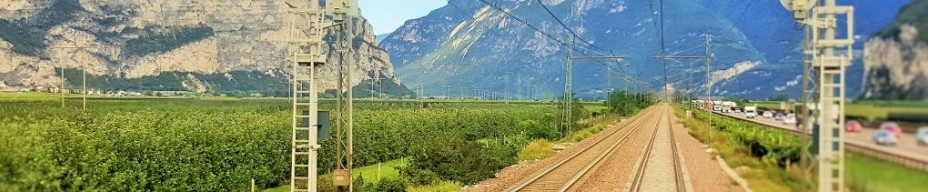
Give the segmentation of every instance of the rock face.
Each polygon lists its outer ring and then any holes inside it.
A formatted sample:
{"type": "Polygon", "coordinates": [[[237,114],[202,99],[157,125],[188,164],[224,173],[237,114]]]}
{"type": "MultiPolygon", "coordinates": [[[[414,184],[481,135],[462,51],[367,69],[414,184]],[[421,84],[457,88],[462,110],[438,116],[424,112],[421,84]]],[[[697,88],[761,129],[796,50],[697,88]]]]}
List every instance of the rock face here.
{"type": "MultiPolygon", "coordinates": [[[[119,80],[135,79],[176,72],[203,75],[224,75],[233,80],[238,72],[254,71],[276,78],[281,78],[286,87],[286,76],[290,63],[286,62],[289,21],[287,3],[301,3],[296,1],[211,0],[192,1],[170,0],[135,1],[79,0],[38,0],[34,1],[9,0],[0,2],[0,80],[10,86],[33,87],[56,87],[61,84],[55,68],[78,69],[85,66],[89,74],[119,80]]],[[[354,28],[357,34],[354,46],[356,53],[352,84],[357,85],[378,73],[392,83],[400,83],[396,77],[388,53],[377,46],[378,42],[369,23],[361,17],[354,28]]],[[[336,60],[331,56],[328,63],[322,70],[321,90],[334,89],[336,60]]],[[[210,85],[184,86],[191,91],[205,91],[210,85]]]]}
{"type": "MultiPolygon", "coordinates": [[[[764,98],[781,92],[799,98],[801,86],[796,81],[796,76],[802,74],[801,50],[802,32],[789,13],[775,1],[665,0],[663,7],[656,1],[604,0],[558,0],[486,1],[506,11],[499,11],[479,1],[463,0],[451,0],[449,5],[435,10],[425,17],[408,21],[380,44],[390,55],[398,75],[409,85],[423,85],[426,95],[441,95],[460,92],[469,93],[491,91],[505,93],[518,97],[555,97],[563,93],[567,50],[565,44],[570,32],[564,29],[540,4],[545,5],[570,29],[592,45],[577,41],[576,55],[598,55],[611,53],[627,57],[621,62],[604,61],[600,62],[582,61],[575,62],[573,87],[578,96],[597,99],[605,89],[622,90],[623,82],[619,75],[628,74],[647,84],[629,83],[628,87],[637,91],[654,90],[663,86],[664,68],[668,75],[677,75],[670,81],[681,91],[694,91],[705,94],[704,86],[706,82],[705,62],[692,60],[664,61],[652,58],[661,55],[705,55],[704,34],[713,35],[712,48],[713,60],[711,72],[714,95],[745,98],[764,98]],[[683,81],[682,77],[691,77],[694,81],[683,81]],[[662,25],[660,8],[664,9],[662,25]]],[[[873,1],[865,0],[849,0],[843,4],[868,7],[857,12],[868,17],[857,17],[856,31],[861,34],[873,33],[892,21],[892,16],[906,0],[873,1]]],[[[850,73],[853,77],[847,82],[857,82],[848,87],[858,88],[863,69],[859,58],[850,73]]],[[[855,89],[849,91],[852,96],[860,91],[855,89]]]]}
{"type": "Polygon", "coordinates": [[[916,37],[926,34],[909,25],[901,25],[898,40],[892,39],[875,38],[868,41],[865,48],[866,80],[866,89],[863,98],[874,99],[895,100],[899,99],[906,100],[928,100],[928,44],[916,41],[916,37]]]}
{"type": "Polygon", "coordinates": [[[864,56],[866,68],[865,92],[862,96],[863,99],[904,100],[928,100],[928,0],[915,0],[908,4],[900,10],[892,24],[886,27],[867,41],[864,56]]]}

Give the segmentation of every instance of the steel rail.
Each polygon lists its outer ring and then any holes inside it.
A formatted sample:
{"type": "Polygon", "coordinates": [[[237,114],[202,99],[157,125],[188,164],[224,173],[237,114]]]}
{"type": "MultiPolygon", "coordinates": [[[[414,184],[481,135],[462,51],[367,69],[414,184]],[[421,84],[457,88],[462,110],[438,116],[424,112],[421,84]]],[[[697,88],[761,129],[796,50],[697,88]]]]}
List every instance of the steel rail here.
{"type": "Polygon", "coordinates": [[[602,160],[611,155],[615,152],[619,145],[623,143],[632,134],[637,133],[640,128],[646,124],[642,123],[639,123],[630,131],[626,134],[618,141],[609,147],[609,149],[601,154],[583,169],[572,177],[563,187],[558,190],[560,192],[566,191],[575,185],[578,181],[589,173],[594,167],[598,167],[602,162],[602,160]]]}
{"type": "Polygon", "coordinates": [[[681,157],[679,156],[672,125],[669,125],[670,123],[668,119],[667,123],[670,130],[670,143],[672,150],[674,168],[677,190],[679,192],[686,192],[686,185],[683,173],[683,169],[680,160],[681,157]]]}
{"type": "MultiPolygon", "coordinates": [[[[662,115],[660,120],[653,132],[644,154],[638,163],[638,166],[634,177],[631,184],[630,191],[640,191],[642,183],[644,179],[645,172],[650,160],[653,148],[660,125],[669,122],[665,122],[666,118],[666,113],[662,114],[662,115]]],[[[682,174],[679,169],[678,159],[676,157],[676,149],[674,146],[672,149],[675,173],[675,178],[678,191],[684,191],[681,184],[682,180],[682,174]]],[[[671,139],[672,137],[672,131],[671,133],[671,139]]],[[[672,144],[672,138],[671,141],[672,144]]]]}
{"type": "MultiPolygon", "coordinates": [[[[597,140],[593,143],[579,151],[557,162],[553,165],[541,171],[536,173],[531,177],[521,182],[517,185],[510,188],[504,191],[518,191],[523,189],[538,181],[543,177],[546,176],[554,170],[559,168],[563,165],[584,153],[590,149],[596,147],[602,142],[611,137],[617,133],[621,130],[624,130],[624,127],[622,128],[617,128],[611,132],[607,135],[597,140]]],[[[627,127],[636,123],[641,124],[643,119],[656,111],[652,108],[645,112],[635,117],[632,121],[625,125],[627,127]]]]}

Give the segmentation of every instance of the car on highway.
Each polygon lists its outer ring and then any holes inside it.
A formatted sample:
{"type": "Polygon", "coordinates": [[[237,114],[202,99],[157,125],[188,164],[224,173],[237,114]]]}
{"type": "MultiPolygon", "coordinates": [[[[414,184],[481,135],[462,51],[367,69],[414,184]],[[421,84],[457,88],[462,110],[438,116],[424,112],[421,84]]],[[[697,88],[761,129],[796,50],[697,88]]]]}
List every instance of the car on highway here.
{"type": "Polygon", "coordinates": [[[745,110],[745,117],[748,118],[756,118],[758,114],[757,113],[757,107],[755,106],[746,106],[744,112],[745,110]]]}
{"type": "Polygon", "coordinates": [[[767,118],[773,118],[773,113],[770,111],[765,111],[762,116],[762,117],[767,118]]]}
{"type": "Polygon", "coordinates": [[[916,139],[917,139],[919,144],[926,146],[928,146],[928,126],[924,126],[919,128],[916,135],[916,139]]]}
{"type": "Polygon", "coordinates": [[[783,121],[785,119],[785,115],[782,113],[776,113],[775,118],[776,121],[783,121]]]}
{"type": "Polygon", "coordinates": [[[783,123],[789,125],[793,125],[797,124],[797,118],[795,114],[791,113],[785,116],[783,120],[783,123]]]}
{"type": "Polygon", "coordinates": [[[895,145],[897,141],[897,137],[896,137],[890,132],[886,130],[880,130],[875,133],[873,137],[873,141],[877,144],[882,145],[895,145]]]}
{"type": "Polygon", "coordinates": [[[893,122],[885,122],[880,125],[880,130],[884,130],[890,133],[897,138],[901,137],[902,133],[902,129],[901,128],[897,123],[893,122]]]}
{"type": "Polygon", "coordinates": [[[847,122],[845,128],[846,128],[846,132],[859,132],[862,130],[862,126],[858,121],[854,121],[852,120],[847,122]]]}

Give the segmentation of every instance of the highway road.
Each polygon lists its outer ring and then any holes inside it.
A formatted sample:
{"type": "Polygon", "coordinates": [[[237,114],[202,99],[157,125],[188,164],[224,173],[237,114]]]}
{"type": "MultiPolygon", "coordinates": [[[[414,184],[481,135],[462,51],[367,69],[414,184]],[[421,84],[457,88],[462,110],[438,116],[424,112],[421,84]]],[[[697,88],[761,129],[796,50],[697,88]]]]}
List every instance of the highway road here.
{"type": "MultiPolygon", "coordinates": [[[[914,135],[910,133],[904,133],[895,146],[876,145],[872,140],[872,136],[878,129],[870,127],[865,127],[862,131],[854,133],[846,133],[846,138],[845,143],[850,150],[866,153],[876,156],[885,160],[894,161],[916,168],[928,170],[928,146],[919,145],[914,135]]],[[[760,124],[778,128],[798,133],[798,126],[785,124],[772,118],[765,118],[761,117],[750,119],[746,118],[744,113],[717,113],[718,114],[753,122],[760,124]]]]}

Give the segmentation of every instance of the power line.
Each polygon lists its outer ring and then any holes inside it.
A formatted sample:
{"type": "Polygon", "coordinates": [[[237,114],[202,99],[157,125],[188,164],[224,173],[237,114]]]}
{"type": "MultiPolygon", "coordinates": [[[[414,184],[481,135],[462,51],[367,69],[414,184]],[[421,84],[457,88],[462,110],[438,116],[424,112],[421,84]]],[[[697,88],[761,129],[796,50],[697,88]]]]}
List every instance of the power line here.
{"type": "MultiPolygon", "coordinates": [[[[546,36],[550,39],[563,45],[569,49],[574,51],[581,52],[576,46],[571,46],[567,43],[540,29],[530,24],[524,20],[516,16],[510,12],[505,10],[500,7],[485,0],[479,0],[483,3],[490,7],[521,23],[536,31],[537,32],[542,34],[546,36]]],[[[596,62],[607,66],[609,65],[598,60],[596,62]]],[[[606,55],[593,50],[589,50],[595,53],[602,55],[606,55]]],[[[565,27],[569,32],[570,29],[565,26],[565,27]]],[[[587,53],[582,55],[588,55],[587,53]]]]}
{"type": "Polygon", "coordinates": [[[670,55],[675,55],[680,53],[684,53],[688,51],[692,50],[696,48],[701,48],[705,46],[703,45],[698,45],[696,46],[681,50],[678,50],[672,51],[670,55]]]}
{"type": "MultiPolygon", "coordinates": [[[[661,55],[666,55],[665,37],[664,24],[664,18],[665,20],[664,13],[664,1],[660,0],[660,6],[659,4],[660,14],[660,25],[659,23],[660,29],[659,33],[660,41],[660,47],[661,55]]],[[[662,59],[661,62],[663,66],[664,80],[663,86],[664,88],[664,93],[665,99],[668,99],[669,95],[668,84],[668,71],[666,61],[662,59]]]]}
{"type": "MultiPolygon", "coordinates": [[[[543,34],[549,39],[554,41],[566,47],[570,47],[567,43],[562,40],[557,38],[550,34],[530,24],[524,20],[505,10],[500,7],[485,0],[479,0],[483,3],[497,11],[502,13],[507,16],[517,21],[539,33],[543,34]]],[[[449,0],[445,1],[454,8],[459,11],[465,14],[470,14],[459,6],[454,4],[449,0]]],[[[593,52],[600,55],[607,55],[596,51],[587,49],[588,51],[593,52]]],[[[582,47],[576,47],[576,46],[572,48],[574,51],[581,52],[578,48],[586,48],[582,47]]],[[[469,20],[474,20],[475,22],[477,16],[469,17],[469,20]]]]}
{"type": "Polygon", "coordinates": [[[576,33],[569,27],[559,18],[555,15],[553,13],[548,7],[541,2],[541,0],[536,0],[549,15],[571,34],[581,42],[593,48],[605,51],[605,50],[596,46],[584,39],[579,35],[576,33]]]}
{"type": "MultiPolygon", "coordinates": [[[[547,38],[567,47],[571,50],[587,54],[577,54],[580,55],[587,55],[591,52],[600,55],[611,56],[614,54],[605,54],[595,50],[589,49],[585,47],[570,46],[570,45],[562,40],[555,37],[549,33],[544,31],[539,28],[532,25],[525,20],[516,16],[512,13],[504,9],[497,5],[484,0],[480,0],[480,2],[514,20],[522,24],[547,37],[547,38]],[[578,50],[583,48],[585,51],[578,50]]],[[[592,48],[606,51],[603,49],[598,47],[587,41],[573,31],[546,6],[539,1],[539,2],[548,13],[550,15],[566,30],[575,38],[580,39],[585,44],[592,48]]],[[[603,63],[603,61],[595,60],[598,63],[606,67],[610,70],[627,76],[628,72],[616,67],[612,67],[607,63],[603,63]]],[[[459,6],[451,2],[450,0],[445,0],[450,6],[464,14],[470,14],[459,6]]],[[[477,16],[469,18],[475,21],[477,16]]]]}
{"type": "Polygon", "coordinates": [[[517,17],[508,11],[505,10],[494,4],[489,3],[485,0],[479,0],[479,1],[496,10],[521,23],[538,32],[541,33],[546,36],[550,39],[555,41],[567,47],[570,47],[567,43],[561,40],[556,38],[548,33],[543,31],[536,27],[530,24],[522,19],[517,17]]]}
{"type": "Polygon", "coordinates": [[[748,2],[739,15],[735,21],[730,28],[724,31],[724,32],[728,32],[734,29],[740,21],[749,8],[752,6],[755,1],[748,1],[748,2]]]}
{"type": "Polygon", "coordinates": [[[467,14],[469,13],[465,11],[460,7],[452,3],[451,0],[446,0],[446,2],[454,8],[461,12],[465,14],[467,14]]]}
{"type": "MultiPolygon", "coordinates": [[[[515,20],[544,35],[550,39],[566,47],[568,47],[574,50],[579,52],[579,51],[576,46],[570,46],[565,42],[542,30],[530,24],[524,20],[516,16],[510,12],[503,9],[497,5],[491,3],[485,0],[479,0],[479,1],[496,10],[515,20]]],[[[602,54],[600,55],[604,55],[606,54],[602,54]]]]}
{"type": "MultiPolygon", "coordinates": [[[[503,9],[499,6],[495,4],[489,2],[485,0],[480,0],[480,2],[497,11],[502,13],[507,16],[532,29],[537,32],[542,34],[549,39],[554,41],[566,47],[571,47],[564,41],[555,37],[549,33],[544,31],[539,28],[532,25],[523,19],[516,16],[510,12],[503,9]]],[[[593,48],[605,51],[604,49],[597,47],[583,39],[571,30],[555,16],[552,13],[552,17],[553,17],[566,29],[575,37],[579,38],[586,44],[593,48]]],[[[582,47],[573,46],[572,48],[573,50],[581,53],[586,53],[580,55],[590,55],[589,52],[591,52],[600,55],[609,55],[598,51],[589,49],[582,47]],[[582,51],[578,49],[584,49],[587,51],[582,51]]],[[[465,14],[470,14],[459,6],[451,2],[451,0],[446,0],[447,3],[457,10],[465,14]]],[[[476,16],[469,18],[472,20],[476,20],[476,16]]],[[[604,65],[606,65],[600,61],[596,61],[604,65]]],[[[547,7],[544,8],[547,10],[547,7]]],[[[549,13],[551,13],[549,9],[549,13]]]]}

